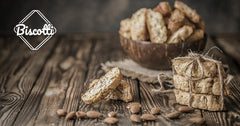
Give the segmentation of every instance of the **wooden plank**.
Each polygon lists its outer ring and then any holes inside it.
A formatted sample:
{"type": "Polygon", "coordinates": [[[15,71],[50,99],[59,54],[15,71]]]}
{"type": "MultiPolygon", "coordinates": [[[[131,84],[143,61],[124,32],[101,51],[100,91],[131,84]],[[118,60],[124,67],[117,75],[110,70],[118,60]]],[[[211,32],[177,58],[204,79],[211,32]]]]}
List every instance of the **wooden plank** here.
{"type": "MultiPolygon", "coordinates": [[[[98,40],[94,49],[89,66],[88,76],[86,81],[84,84],[84,90],[82,94],[88,89],[88,84],[94,79],[99,78],[102,74],[103,76],[103,72],[100,67],[100,64],[105,62],[108,60],[118,60],[124,57],[123,53],[121,50],[118,36],[114,35],[109,35],[102,39],[103,40],[98,40]]],[[[119,125],[132,125],[133,123],[129,120],[129,116],[130,116],[128,111],[126,108],[127,103],[125,103],[121,101],[111,101],[105,102],[105,101],[94,104],[86,105],[81,99],[78,110],[86,112],[87,111],[91,110],[95,110],[100,112],[104,114],[104,117],[106,117],[107,113],[111,111],[117,111],[118,113],[119,125]]],[[[102,120],[105,118],[102,118],[98,119],[87,119],[77,120],[75,123],[76,126],[81,125],[101,125],[103,124],[102,120]]],[[[134,97],[134,101],[139,101],[139,94],[138,85],[137,81],[132,80],[130,79],[126,79],[129,81],[133,88],[134,97]]]]}
{"type": "Polygon", "coordinates": [[[56,38],[51,38],[47,44],[43,46],[40,50],[36,51],[32,51],[19,39],[16,40],[18,41],[14,41],[14,45],[15,43],[17,48],[14,48],[14,50],[11,55],[2,65],[0,69],[1,77],[0,75],[1,91],[0,98],[1,98],[0,102],[1,106],[0,115],[0,124],[3,125],[12,125],[14,121],[25,102],[29,95],[29,92],[31,92],[33,86],[45,62],[50,54],[50,52],[55,43],[56,38]]]}
{"type": "Polygon", "coordinates": [[[20,112],[18,117],[15,122],[15,125],[21,124],[22,125],[63,125],[65,126],[74,124],[74,120],[66,120],[63,118],[59,118],[56,113],[57,109],[65,108],[68,112],[72,111],[76,111],[78,107],[78,103],[81,97],[80,93],[81,94],[87,70],[87,66],[93,44],[92,42],[87,39],[83,39],[79,41],[75,41],[71,40],[67,37],[63,37],[53,53],[52,57],[48,60],[41,74],[32,90],[25,104],[20,112]]]}

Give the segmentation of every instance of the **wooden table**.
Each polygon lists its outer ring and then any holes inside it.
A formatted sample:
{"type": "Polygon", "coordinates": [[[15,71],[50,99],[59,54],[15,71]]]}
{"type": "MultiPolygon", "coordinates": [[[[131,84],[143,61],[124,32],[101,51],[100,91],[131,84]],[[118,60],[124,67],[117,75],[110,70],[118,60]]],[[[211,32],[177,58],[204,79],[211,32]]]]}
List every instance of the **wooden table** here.
{"type": "Polygon", "coordinates": [[[117,111],[119,121],[118,125],[187,125],[191,124],[187,119],[196,116],[205,118],[207,125],[240,125],[240,78],[239,74],[240,68],[240,39],[239,35],[217,35],[209,37],[206,50],[215,45],[219,46],[224,52],[224,54],[214,51],[213,53],[217,59],[221,59],[225,63],[230,65],[231,74],[236,75],[229,85],[228,85],[232,92],[232,96],[225,97],[225,103],[228,111],[223,112],[212,112],[196,109],[194,113],[182,114],[179,119],[169,120],[163,116],[180,106],[175,103],[175,98],[173,93],[165,95],[152,95],[150,90],[159,86],[155,84],[149,84],[127,78],[123,78],[130,83],[133,89],[134,97],[134,101],[142,104],[141,113],[149,113],[152,107],[161,107],[162,113],[157,116],[158,120],[154,122],[132,123],[129,119],[130,114],[126,107],[127,103],[116,101],[102,102],[92,105],[85,104],[80,98],[87,89],[89,82],[103,75],[100,64],[110,60],[118,60],[126,57],[122,51],[119,42],[118,34],[102,33],[86,33],[84,34],[70,34],[56,35],[52,38],[42,47],[37,51],[31,51],[17,36],[10,34],[2,34],[0,38],[0,96],[0,125],[4,126],[13,125],[31,125],[62,125],[66,126],[89,125],[104,125],[103,118],[97,119],[66,120],[62,117],[58,117],[56,113],[56,109],[63,108],[69,112],[81,110],[85,112],[89,110],[97,110],[105,115],[110,111],[117,111]],[[61,66],[66,64],[70,66],[63,69],[61,66]],[[71,56],[74,60],[68,60],[71,56]]]}

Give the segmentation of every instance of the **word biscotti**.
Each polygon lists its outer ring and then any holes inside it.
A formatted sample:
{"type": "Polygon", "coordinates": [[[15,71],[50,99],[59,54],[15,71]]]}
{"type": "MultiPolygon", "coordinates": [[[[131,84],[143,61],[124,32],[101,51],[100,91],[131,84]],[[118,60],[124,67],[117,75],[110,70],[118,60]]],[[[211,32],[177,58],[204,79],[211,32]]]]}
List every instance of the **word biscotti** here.
{"type": "Polygon", "coordinates": [[[158,6],[152,10],[145,8],[140,9],[133,14],[131,18],[124,19],[120,23],[120,27],[119,34],[124,37],[130,39],[134,40],[145,41],[149,40],[154,43],[176,43],[184,41],[189,42],[196,41],[204,38],[205,24],[198,13],[182,2],[175,0],[174,9],[173,11],[171,7],[168,2],[160,2],[158,6]]]}
{"type": "Polygon", "coordinates": [[[223,110],[224,103],[223,98],[224,95],[228,95],[231,93],[230,92],[225,82],[227,76],[220,61],[214,60],[212,58],[199,54],[193,53],[189,53],[189,55],[185,57],[178,57],[172,60],[173,66],[172,64],[173,70],[173,80],[175,88],[174,92],[175,94],[177,103],[183,104],[184,105],[188,105],[195,108],[204,109],[212,111],[218,111],[223,110]]]}

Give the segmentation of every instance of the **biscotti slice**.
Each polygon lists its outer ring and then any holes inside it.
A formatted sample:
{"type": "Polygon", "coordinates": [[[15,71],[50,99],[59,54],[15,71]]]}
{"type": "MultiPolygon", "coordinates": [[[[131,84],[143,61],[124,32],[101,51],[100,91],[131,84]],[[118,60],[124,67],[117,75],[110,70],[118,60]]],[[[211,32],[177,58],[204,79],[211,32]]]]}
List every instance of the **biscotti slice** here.
{"type": "Polygon", "coordinates": [[[139,10],[132,15],[131,22],[131,39],[134,40],[138,40],[142,41],[147,40],[148,37],[147,32],[146,19],[146,15],[147,9],[145,8],[143,8],[139,10]]]}
{"type": "MultiPolygon", "coordinates": [[[[214,78],[204,78],[200,80],[196,81],[191,81],[192,92],[198,94],[208,94],[217,95],[221,95],[221,90],[219,80],[220,79],[216,77],[214,78]]],[[[179,75],[173,75],[173,81],[175,88],[175,89],[179,89],[183,91],[190,92],[189,83],[188,77],[187,79],[186,77],[179,75]]],[[[223,87],[224,95],[229,95],[230,93],[230,91],[226,85],[224,83],[223,87]]]]}
{"type": "Polygon", "coordinates": [[[82,100],[86,103],[89,104],[97,102],[104,98],[111,92],[117,88],[117,87],[120,83],[122,79],[122,75],[119,69],[120,68],[115,67],[110,70],[95,83],[97,84],[95,84],[82,96],[82,100]]]}
{"type": "Polygon", "coordinates": [[[204,38],[204,31],[202,29],[198,29],[194,31],[192,35],[188,38],[187,39],[186,41],[189,42],[193,42],[204,38]]]}
{"type": "MultiPolygon", "coordinates": [[[[223,104],[221,100],[221,96],[208,95],[204,94],[198,94],[192,93],[191,95],[191,99],[190,106],[194,107],[195,108],[203,109],[211,111],[218,111],[222,110],[221,108],[222,104],[223,104]]],[[[189,104],[189,92],[187,92],[175,89],[174,91],[176,98],[176,102],[180,104],[187,105],[189,104]]]]}
{"type": "Polygon", "coordinates": [[[149,9],[147,12],[147,24],[148,30],[150,34],[150,38],[151,42],[156,43],[162,43],[166,42],[167,38],[167,30],[165,25],[164,20],[161,14],[157,12],[153,11],[149,9]]]}
{"type": "MultiPolygon", "coordinates": [[[[193,61],[189,59],[173,59],[172,61],[172,65],[173,69],[176,74],[184,76],[185,69],[188,69],[186,70],[186,74],[188,77],[192,76],[194,78],[200,78],[201,76],[201,70],[199,65],[195,65],[191,70],[191,68],[193,64],[187,66],[193,61]],[[191,73],[192,70],[192,74],[191,73]]],[[[209,61],[200,61],[203,63],[201,63],[203,67],[203,78],[208,78],[206,77],[213,78],[217,76],[218,76],[218,72],[216,63],[209,61]]],[[[220,65],[221,69],[222,77],[226,77],[226,73],[225,72],[222,64],[220,65]]]]}
{"type": "Polygon", "coordinates": [[[185,18],[184,13],[177,9],[175,9],[172,13],[169,20],[168,29],[173,32],[174,31],[178,30],[180,27],[184,25],[184,22],[185,18]]]}
{"type": "Polygon", "coordinates": [[[132,19],[128,18],[123,20],[120,22],[120,27],[119,34],[126,38],[131,39],[131,31],[130,33],[131,29],[131,20],[132,19]]]}
{"type": "Polygon", "coordinates": [[[168,40],[168,43],[176,43],[184,41],[193,33],[193,28],[189,26],[185,25],[184,26],[180,28],[175,32],[172,34],[168,40]]]}
{"type": "Polygon", "coordinates": [[[118,87],[115,89],[117,90],[115,90],[109,94],[106,98],[108,100],[112,99],[113,100],[121,100],[125,102],[129,102],[133,100],[133,97],[131,85],[126,81],[124,80],[122,80],[118,87]]]}
{"type": "MultiPolygon", "coordinates": [[[[107,100],[121,100],[125,102],[129,102],[133,100],[133,97],[131,85],[126,81],[124,80],[122,80],[116,89],[108,94],[105,98],[107,100]]],[[[97,84],[98,79],[96,79],[91,82],[93,83],[90,83],[89,88],[89,89],[93,87],[94,87],[95,84],[97,84]]]]}
{"type": "Polygon", "coordinates": [[[160,13],[164,16],[170,15],[172,10],[168,2],[160,2],[158,6],[155,8],[153,10],[160,13]]]}
{"type": "Polygon", "coordinates": [[[192,22],[197,23],[201,20],[201,19],[200,15],[196,12],[196,10],[191,9],[191,8],[182,2],[178,1],[175,1],[174,7],[177,9],[178,9],[184,13],[192,22]]]}

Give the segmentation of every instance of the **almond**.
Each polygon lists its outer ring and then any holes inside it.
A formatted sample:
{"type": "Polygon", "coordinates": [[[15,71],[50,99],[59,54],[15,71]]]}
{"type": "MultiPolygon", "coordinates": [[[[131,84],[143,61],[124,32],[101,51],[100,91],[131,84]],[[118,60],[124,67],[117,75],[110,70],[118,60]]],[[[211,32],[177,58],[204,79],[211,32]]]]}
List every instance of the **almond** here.
{"type": "Polygon", "coordinates": [[[85,112],[77,111],[76,114],[77,119],[78,118],[82,118],[85,117],[86,113],[85,112]]]}
{"type": "Polygon", "coordinates": [[[141,117],[143,120],[152,121],[156,120],[157,118],[151,114],[143,114],[141,117]]]}
{"type": "Polygon", "coordinates": [[[134,114],[139,113],[140,109],[140,107],[138,106],[131,106],[130,108],[130,112],[134,114]]]}
{"type": "Polygon", "coordinates": [[[62,109],[58,109],[57,112],[58,115],[61,116],[65,116],[67,114],[66,110],[62,109]]]}
{"type": "Polygon", "coordinates": [[[180,112],[179,111],[175,111],[175,112],[170,113],[165,116],[167,118],[171,119],[178,118],[180,116],[180,112]]]}
{"type": "Polygon", "coordinates": [[[185,113],[190,112],[191,112],[195,109],[194,108],[186,106],[182,106],[178,108],[178,111],[183,112],[187,112],[185,113]]]}
{"type": "Polygon", "coordinates": [[[203,124],[205,121],[205,119],[200,117],[195,117],[191,118],[188,120],[195,124],[203,124]]]}
{"type": "Polygon", "coordinates": [[[96,111],[89,111],[86,113],[87,117],[91,118],[95,118],[102,117],[104,115],[96,111]]]}
{"type": "Polygon", "coordinates": [[[155,107],[151,109],[151,114],[159,114],[161,112],[160,108],[156,107],[155,107]]]}
{"type": "Polygon", "coordinates": [[[108,115],[110,117],[114,117],[118,114],[117,113],[112,111],[113,112],[109,112],[108,115]]]}
{"type": "Polygon", "coordinates": [[[120,121],[116,118],[112,117],[108,117],[104,119],[104,122],[108,124],[114,124],[120,121]]]}
{"type": "Polygon", "coordinates": [[[127,106],[128,109],[132,107],[133,106],[137,106],[141,107],[141,104],[137,102],[131,102],[133,103],[129,103],[127,106]]]}
{"type": "Polygon", "coordinates": [[[141,122],[140,116],[135,114],[134,114],[130,116],[130,120],[134,122],[141,122]]]}
{"type": "Polygon", "coordinates": [[[71,111],[73,112],[69,112],[66,116],[66,119],[72,119],[76,116],[76,112],[75,111],[71,111]]]}

